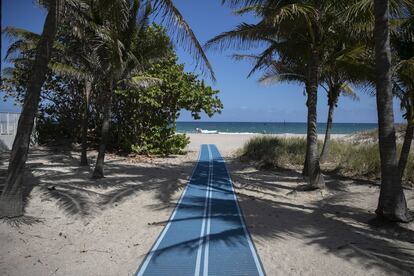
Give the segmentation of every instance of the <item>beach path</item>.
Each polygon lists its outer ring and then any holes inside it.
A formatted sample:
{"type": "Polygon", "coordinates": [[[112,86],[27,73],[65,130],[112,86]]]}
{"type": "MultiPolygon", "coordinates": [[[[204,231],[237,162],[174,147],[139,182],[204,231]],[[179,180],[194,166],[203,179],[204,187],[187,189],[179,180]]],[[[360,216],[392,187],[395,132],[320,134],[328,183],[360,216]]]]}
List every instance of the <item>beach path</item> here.
{"type": "Polygon", "coordinates": [[[225,165],[224,161],[215,145],[203,144],[200,149],[199,158],[188,183],[167,224],[136,273],[136,275],[264,275],[264,271],[247,229],[236,197],[231,179],[225,165]]]}

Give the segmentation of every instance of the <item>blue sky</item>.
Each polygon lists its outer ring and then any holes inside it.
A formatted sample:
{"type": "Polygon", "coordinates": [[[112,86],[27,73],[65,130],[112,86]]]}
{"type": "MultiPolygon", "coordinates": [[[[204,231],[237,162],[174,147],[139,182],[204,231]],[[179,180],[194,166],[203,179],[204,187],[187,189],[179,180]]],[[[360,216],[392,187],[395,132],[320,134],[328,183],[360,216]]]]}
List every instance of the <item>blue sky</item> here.
{"type": "MultiPolygon", "coordinates": [[[[225,106],[222,114],[213,116],[212,118],[202,117],[202,121],[250,121],[277,122],[281,121],[292,122],[305,122],[307,113],[305,103],[306,99],[303,93],[303,87],[290,84],[280,84],[269,86],[264,86],[257,83],[259,75],[255,75],[248,79],[246,78],[251,66],[250,62],[242,62],[234,61],[230,56],[235,52],[231,50],[226,52],[208,51],[207,55],[213,66],[217,79],[216,83],[206,81],[216,89],[220,90],[219,96],[225,106]]],[[[254,22],[256,18],[234,16],[229,8],[221,6],[221,0],[176,0],[174,1],[202,44],[219,33],[231,29],[242,21],[254,22]]],[[[32,0],[3,0],[2,27],[10,25],[23,28],[40,33],[42,29],[45,15],[45,11],[34,5],[32,0]]],[[[377,122],[376,105],[375,98],[368,95],[363,92],[358,91],[360,101],[356,102],[346,98],[341,98],[335,116],[335,122],[377,122]]],[[[321,89],[318,100],[318,121],[322,122],[326,121],[327,107],[326,93],[321,89]]],[[[185,63],[187,71],[196,71],[193,59],[177,45],[176,48],[180,62],[185,63]]],[[[19,109],[10,102],[0,102],[0,111],[15,111],[19,109]]],[[[398,100],[394,104],[395,118],[396,122],[403,122],[398,100]]],[[[2,36],[2,68],[4,68],[4,55],[9,43],[8,39],[2,36]]],[[[191,115],[183,111],[179,120],[184,121],[191,121],[191,115]]]]}

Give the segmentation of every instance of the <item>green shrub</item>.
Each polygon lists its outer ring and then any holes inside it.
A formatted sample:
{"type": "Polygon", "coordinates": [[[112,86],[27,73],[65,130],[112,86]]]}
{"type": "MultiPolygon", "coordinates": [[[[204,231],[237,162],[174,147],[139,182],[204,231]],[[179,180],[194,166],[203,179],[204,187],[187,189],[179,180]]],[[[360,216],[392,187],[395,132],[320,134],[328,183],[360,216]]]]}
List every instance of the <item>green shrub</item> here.
{"type": "Polygon", "coordinates": [[[142,141],[141,144],[135,144],[131,146],[131,150],[136,153],[140,154],[153,155],[161,155],[165,156],[171,154],[185,154],[185,149],[190,142],[189,138],[184,134],[178,134],[172,135],[166,138],[165,138],[158,132],[150,137],[146,136],[142,141]]]}

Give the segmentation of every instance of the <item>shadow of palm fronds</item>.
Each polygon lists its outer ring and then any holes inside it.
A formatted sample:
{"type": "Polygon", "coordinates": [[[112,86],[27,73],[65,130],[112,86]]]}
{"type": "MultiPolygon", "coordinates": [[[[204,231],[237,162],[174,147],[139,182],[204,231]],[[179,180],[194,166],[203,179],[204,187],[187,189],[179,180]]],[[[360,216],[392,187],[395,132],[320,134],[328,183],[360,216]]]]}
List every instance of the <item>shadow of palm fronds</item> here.
{"type": "Polygon", "coordinates": [[[79,190],[52,186],[50,187],[45,186],[41,186],[42,193],[42,197],[47,199],[52,198],[56,200],[56,204],[64,211],[70,215],[88,216],[88,215],[92,214],[93,210],[90,198],[86,195],[82,194],[79,190]]]}
{"type": "MultiPolygon", "coordinates": [[[[209,244],[220,243],[222,247],[224,243],[227,247],[234,248],[238,248],[239,245],[247,246],[244,231],[244,229],[240,227],[240,228],[229,229],[216,233],[214,233],[200,237],[191,238],[165,246],[161,246],[155,250],[151,251],[153,253],[153,257],[156,261],[156,258],[162,256],[171,252],[180,252],[191,253],[198,250],[200,246],[206,244],[207,240],[209,244]]],[[[213,247],[213,245],[210,246],[213,247]]]]}
{"type": "Polygon", "coordinates": [[[44,221],[44,219],[39,218],[31,216],[25,216],[27,215],[19,217],[13,218],[2,218],[1,220],[5,223],[15,228],[20,228],[21,226],[28,225],[30,226],[36,224],[45,222],[44,221]]]}

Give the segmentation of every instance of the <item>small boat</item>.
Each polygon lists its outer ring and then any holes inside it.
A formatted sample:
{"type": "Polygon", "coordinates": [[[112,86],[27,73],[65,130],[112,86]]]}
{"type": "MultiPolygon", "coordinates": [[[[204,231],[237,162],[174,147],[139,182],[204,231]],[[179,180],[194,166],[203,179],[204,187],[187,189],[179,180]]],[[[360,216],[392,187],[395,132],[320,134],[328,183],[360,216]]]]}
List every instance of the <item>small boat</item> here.
{"type": "Polygon", "coordinates": [[[197,133],[208,134],[218,134],[218,131],[216,130],[205,130],[198,128],[196,128],[197,133]]]}

